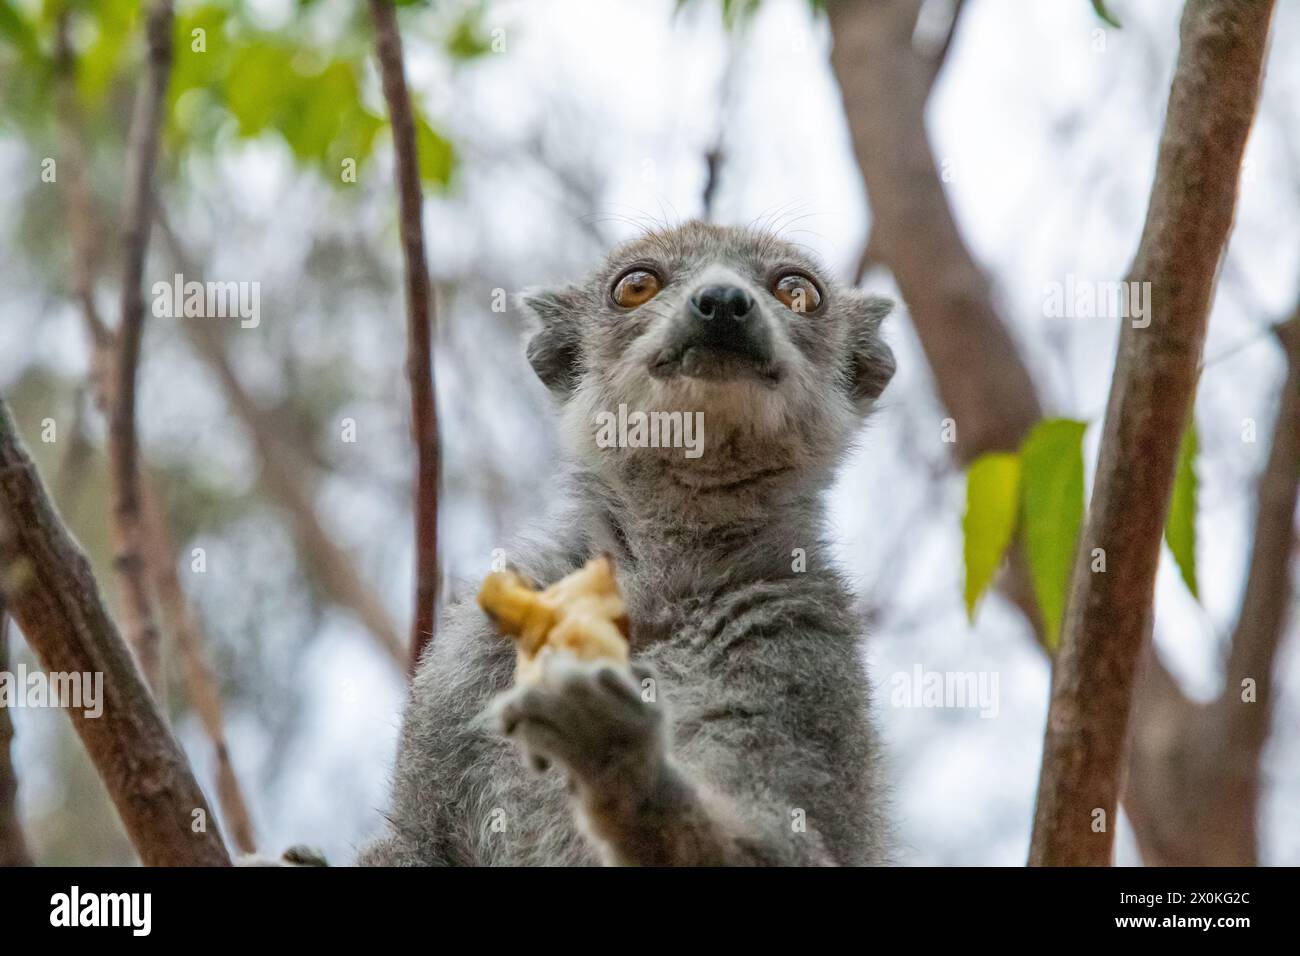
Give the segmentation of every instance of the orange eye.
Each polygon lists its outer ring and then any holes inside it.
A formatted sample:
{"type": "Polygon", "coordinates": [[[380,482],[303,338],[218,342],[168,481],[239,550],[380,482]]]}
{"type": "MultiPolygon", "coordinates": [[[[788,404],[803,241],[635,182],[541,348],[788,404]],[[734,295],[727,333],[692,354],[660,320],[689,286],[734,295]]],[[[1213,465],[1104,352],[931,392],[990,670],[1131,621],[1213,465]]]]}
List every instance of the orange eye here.
{"type": "Polygon", "coordinates": [[[612,297],[616,304],[624,308],[636,308],[653,298],[662,288],[660,280],[654,273],[644,269],[634,269],[623,275],[616,284],[613,290],[612,297]]]}
{"type": "Polygon", "coordinates": [[[821,303],[821,297],[816,285],[806,276],[800,273],[787,273],[778,279],[772,289],[773,295],[794,313],[806,313],[816,311],[821,303]]]}

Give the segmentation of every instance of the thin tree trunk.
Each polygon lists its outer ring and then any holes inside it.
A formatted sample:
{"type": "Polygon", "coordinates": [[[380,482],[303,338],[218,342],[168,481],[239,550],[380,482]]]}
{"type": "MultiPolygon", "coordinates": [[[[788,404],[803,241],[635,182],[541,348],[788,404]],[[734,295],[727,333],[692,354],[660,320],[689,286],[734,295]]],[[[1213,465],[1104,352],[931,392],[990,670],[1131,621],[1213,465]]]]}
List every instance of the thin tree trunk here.
{"type": "Polygon", "coordinates": [[[1272,6],[1271,0],[1188,0],[1182,19],[1181,42],[1146,224],[1127,282],[1150,282],[1152,311],[1149,328],[1126,323],[1122,331],[1091,506],[1076,563],[1060,652],[1056,660],[1030,858],[1032,865],[1106,865],[1111,861],[1116,805],[1123,782],[1125,747],[1137,665],[1151,625],[1154,582],[1180,439],[1191,408],[1216,273],[1233,219],[1240,162],[1257,103],[1272,6]],[[1105,556],[1105,572],[1092,572],[1095,549],[1105,556]]]}
{"type": "Polygon", "coordinates": [[[1245,592],[1230,647],[1221,694],[1209,704],[1195,704],[1179,693],[1170,676],[1152,659],[1134,702],[1134,733],[1124,800],[1143,858],[1148,864],[1168,866],[1255,865],[1258,861],[1258,807],[1262,788],[1260,760],[1277,707],[1272,679],[1275,660],[1293,598],[1292,563],[1296,540],[1295,519],[1300,478],[1300,317],[1277,328],[1288,363],[1265,468],[1259,478],[1251,557],[1245,592]],[[1253,683],[1253,693],[1245,699],[1247,679],[1253,683]]]}
{"type": "MultiPolygon", "coordinates": [[[[1026,365],[986,317],[997,314],[986,284],[970,280],[976,268],[958,235],[932,241],[934,231],[953,229],[951,211],[935,211],[946,199],[924,131],[924,109],[957,23],[956,15],[935,55],[915,47],[912,28],[921,4],[910,0],[831,0],[828,6],[835,44],[831,60],[842,90],[855,149],[872,204],[872,237],[863,250],[858,276],[877,263],[914,277],[903,293],[933,274],[954,273],[966,296],[983,295],[986,300],[973,310],[928,308],[940,297],[907,300],[913,323],[932,332],[920,337],[943,403],[992,392],[1004,393],[999,404],[1016,410],[1010,428],[982,422],[985,409],[977,406],[954,416],[959,423],[975,418],[976,428],[959,427],[954,456],[960,465],[987,450],[1016,448],[1037,417],[1039,404],[1026,365]],[[1002,351],[1003,360],[1018,366],[1008,379],[982,362],[957,361],[957,352],[935,349],[950,328],[966,323],[968,314],[975,317],[966,333],[994,328],[979,346],[978,354],[1002,351]],[[891,195],[926,216],[912,229],[912,212],[901,216],[887,201],[891,195]],[[940,249],[959,256],[956,263],[934,258],[940,249]],[[889,229],[902,232],[897,242],[888,240],[889,229]],[[957,378],[978,380],[952,385],[957,378]]],[[[1156,865],[1189,861],[1219,863],[1212,827],[1179,825],[1201,813],[1197,787],[1188,787],[1186,768],[1193,759],[1209,761],[1201,783],[1215,776],[1215,757],[1204,753],[1205,717],[1151,652],[1135,705],[1133,775],[1124,795],[1144,860],[1156,865]]],[[[1025,614],[1041,646],[1045,635],[1028,580],[1023,552],[1018,546],[1010,550],[1008,573],[999,581],[1001,589],[1025,614]]],[[[1254,804],[1232,809],[1237,814],[1257,812],[1254,804]]]]}
{"type": "Polygon", "coordinates": [[[433,309],[422,222],[422,202],[415,125],[404,74],[401,41],[392,0],[369,0],[384,95],[388,105],[393,137],[405,274],[408,332],[407,375],[411,394],[412,433],[417,463],[414,494],[415,532],[415,603],[410,641],[410,667],[414,669],[426,644],[433,638],[438,594],[437,514],[439,491],[439,447],[432,348],[433,309]]]}
{"type": "Polygon", "coordinates": [[[0,400],[0,593],[46,673],[102,676],[101,715],[91,718],[83,708],[68,707],[68,713],[113,801],[130,839],[145,865],[229,865],[229,859],[214,818],[184,756],[105,607],[87,558],[62,524],[21,441],[5,404],[0,400]]]}
{"type": "Polygon", "coordinates": [[[212,744],[215,757],[218,802],[234,847],[244,854],[256,853],[255,833],[249,809],[231,759],[224,730],[223,709],[216,679],[204,653],[206,641],[202,628],[185,594],[176,569],[178,558],[157,490],[146,474],[142,483],[147,566],[169,631],[174,636],[180,655],[192,704],[212,744]]]}
{"type": "MultiPolygon", "coordinates": [[[[856,157],[871,207],[871,236],[863,251],[859,274],[870,261],[885,266],[895,278],[931,369],[939,400],[956,424],[953,457],[963,467],[989,451],[1016,451],[1043,413],[1031,375],[993,301],[989,281],[974,260],[957,228],[925,128],[925,106],[952,40],[965,4],[955,4],[945,40],[929,54],[915,46],[913,38],[923,0],[831,0],[827,6],[833,39],[831,62],[840,87],[856,157]]],[[[1023,550],[1018,540],[1009,551],[1009,567],[998,586],[1025,616],[1041,646],[1047,633],[1036,603],[1023,550]]]]}
{"type": "MultiPolygon", "coordinates": [[[[256,852],[251,816],[227,748],[221,704],[215,680],[204,654],[206,641],[198,620],[185,597],[176,572],[176,553],[156,491],[146,471],[139,476],[143,507],[142,526],[145,564],[166,621],[180,648],[190,698],[213,747],[216,765],[218,799],[235,847],[242,853],[256,852]]],[[[84,143],[82,118],[75,97],[75,57],[69,41],[68,10],[62,11],[56,26],[58,57],[56,83],[68,186],[66,217],[73,254],[74,289],[91,347],[91,393],[97,408],[108,417],[114,407],[112,392],[114,382],[104,371],[112,368],[115,338],[99,317],[94,297],[96,214],[86,174],[88,163],[84,143]]]]}
{"type": "MultiPolygon", "coordinates": [[[[11,746],[14,735],[14,729],[7,707],[0,701],[0,867],[31,866],[32,862],[27,846],[17,805],[18,782],[11,755],[11,746]]],[[[10,671],[10,661],[8,639],[8,618],[2,595],[0,595],[0,675],[10,671]]]]}
{"type": "Polygon", "coordinates": [[[159,636],[153,613],[144,564],[140,504],[138,444],[135,413],[137,376],[145,314],[143,276],[152,219],[153,183],[172,57],[172,6],[170,0],[154,0],[146,20],[148,55],[146,76],[138,94],[130,132],[127,189],[123,231],[124,257],[120,310],[121,318],[117,333],[108,446],[112,489],[113,539],[125,624],[135,656],[150,688],[161,700],[162,674],[159,636]]]}
{"type": "Polygon", "coordinates": [[[841,91],[856,156],[871,206],[871,258],[888,268],[896,280],[933,373],[939,399],[956,424],[955,458],[963,466],[989,451],[1015,451],[1042,414],[1033,381],[992,301],[989,282],[962,239],[952,215],[925,128],[925,107],[946,43],[930,58],[912,44],[922,0],[831,0],[827,5],[833,39],[831,60],[841,91]]]}
{"type": "MultiPolygon", "coordinates": [[[[97,394],[106,394],[111,390],[106,380],[112,368],[104,361],[111,358],[112,334],[99,315],[94,293],[96,270],[97,235],[93,196],[89,183],[89,164],[83,135],[84,123],[76,95],[75,73],[76,69],[75,54],[70,39],[69,10],[65,7],[60,11],[56,25],[56,98],[61,139],[66,155],[63,164],[67,193],[65,212],[72,249],[73,292],[81,307],[81,314],[95,350],[92,356],[92,380],[97,394]]],[[[108,405],[100,408],[107,413],[108,405]]]]}
{"type": "Polygon", "coordinates": [[[1300,482],[1300,314],[1276,329],[1288,369],[1282,388],[1267,461],[1259,481],[1250,570],[1226,668],[1224,691],[1215,707],[1223,723],[1230,749],[1245,760],[1250,777],[1258,779],[1258,756],[1268,736],[1272,708],[1276,695],[1272,680],[1273,663],[1283,634],[1292,594],[1291,562],[1296,543],[1295,520],[1300,482]],[[1257,703],[1243,703],[1242,695],[1248,680],[1257,692],[1257,703]]]}

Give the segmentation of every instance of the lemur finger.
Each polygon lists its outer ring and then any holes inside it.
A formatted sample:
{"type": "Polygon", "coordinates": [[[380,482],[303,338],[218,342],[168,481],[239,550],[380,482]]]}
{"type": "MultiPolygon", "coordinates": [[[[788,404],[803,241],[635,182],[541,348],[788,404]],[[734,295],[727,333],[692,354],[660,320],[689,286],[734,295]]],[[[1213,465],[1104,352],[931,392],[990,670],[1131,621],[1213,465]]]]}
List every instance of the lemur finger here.
{"type": "Polygon", "coordinates": [[[629,663],[629,669],[633,677],[638,684],[646,680],[658,681],[658,673],[654,668],[647,664],[633,661],[629,663]]]}
{"type": "Polygon", "coordinates": [[[612,667],[606,666],[596,672],[596,681],[603,688],[627,703],[637,706],[643,704],[639,691],[639,686],[633,683],[626,674],[612,667]]]}
{"type": "Polygon", "coordinates": [[[626,729],[643,724],[650,719],[647,706],[629,675],[621,669],[604,663],[579,662],[553,671],[545,691],[556,695],[555,707],[569,716],[567,722],[576,730],[586,731],[599,726],[626,729]]]}
{"type": "Polygon", "coordinates": [[[568,748],[566,735],[553,725],[540,718],[522,716],[512,723],[508,734],[522,749],[525,762],[535,771],[543,772],[550,768],[553,761],[563,761],[568,748]]]}

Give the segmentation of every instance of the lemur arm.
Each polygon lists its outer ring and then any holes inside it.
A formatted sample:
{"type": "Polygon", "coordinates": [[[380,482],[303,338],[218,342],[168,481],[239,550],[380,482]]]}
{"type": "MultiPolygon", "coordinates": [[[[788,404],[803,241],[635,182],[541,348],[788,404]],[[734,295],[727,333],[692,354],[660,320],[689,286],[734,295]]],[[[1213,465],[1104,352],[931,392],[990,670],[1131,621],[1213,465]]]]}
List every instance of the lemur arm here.
{"type": "Polygon", "coordinates": [[[815,747],[795,740],[786,727],[762,725],[780,719],[776,715],[752,712],[721,717],[702,732],[714,738],[697,749],[713,767],[707,783],[699,768],[689,768],[670,755],[664,705],[643,700],[639,685],[623,669],[558,657],[548,662],[540,682],[506,693],[496,704],[503,731],[520,742],[535,766],[558,762],[570,775],[578,819],[609,863],[620,865],[829,865],[835,863],[793,792],[814,785],[818,775],[826,773],[815,747]]]}
{"type": "Polygon", "coordinates": [[[666,759],[643,781],[630,776],[601,782],[595,789],[578,784],[576,796],[579,812],[591,836],[597,840],[608,863],[618,865],[651,866],[798,866],[834,864],[815,831],[795,832],[789,829],[789,812],[776,805],[741,809],[739,803],[692,778],[687,771],[666,759]],[[780,831],[782,816],[787,822],[784,836],[780,831]],[[765,827],[758,818],[767,817],[765,827]]]}

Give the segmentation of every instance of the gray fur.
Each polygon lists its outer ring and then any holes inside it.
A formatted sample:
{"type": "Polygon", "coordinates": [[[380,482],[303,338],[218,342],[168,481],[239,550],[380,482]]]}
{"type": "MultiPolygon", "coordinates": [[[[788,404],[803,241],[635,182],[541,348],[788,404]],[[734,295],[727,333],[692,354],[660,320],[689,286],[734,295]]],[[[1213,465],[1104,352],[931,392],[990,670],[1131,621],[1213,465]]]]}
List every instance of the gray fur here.
{"type": "Polygon", "coordinates": [[[831,283],[825,271],[797,247],[765,233],[690,223],[642,237],[613,251],[605,265],[581,285],[522,297],[538,323],[528,356],[557,401],[570,461],[564,504],[540,533],[516,543],[508,558],[522,573],[548,585],[602,551],[613,556],[632,622],[633,675],[558,656],[536,686],[512,690],[514,652],[470,599],[449,607],[414,679],[396,762],[387,834],[361,853],[360,863],[380,865],[533,864],[859,864],[883,862],[888,842],[876,732],[870,722],[859,622],[824,538],[822,498],[838,463],[893,370],[893,359],[878,330],[889,303],[831,283]],[[718,381],[647,371],[670,350],[688,297],[702,282],[741,282],[759,303],[758,318],[775,349],[770,376],[718,381]],[[704,412],[704,455],[688,460],[679,448],[597,448],[593,416],[624,403],[632,410],[704,412]],[[609,298],[610,287],[628,265],[651,264],[667,282],[657,297],[633,311],[618,309],[609,298]],[[819,279],[824,303],[809,314],[793,314],[768,292],[774,275],[789,266],[819,279]],[[795,570],[794,549],[806,553],[806,570],[795,570]]]}

